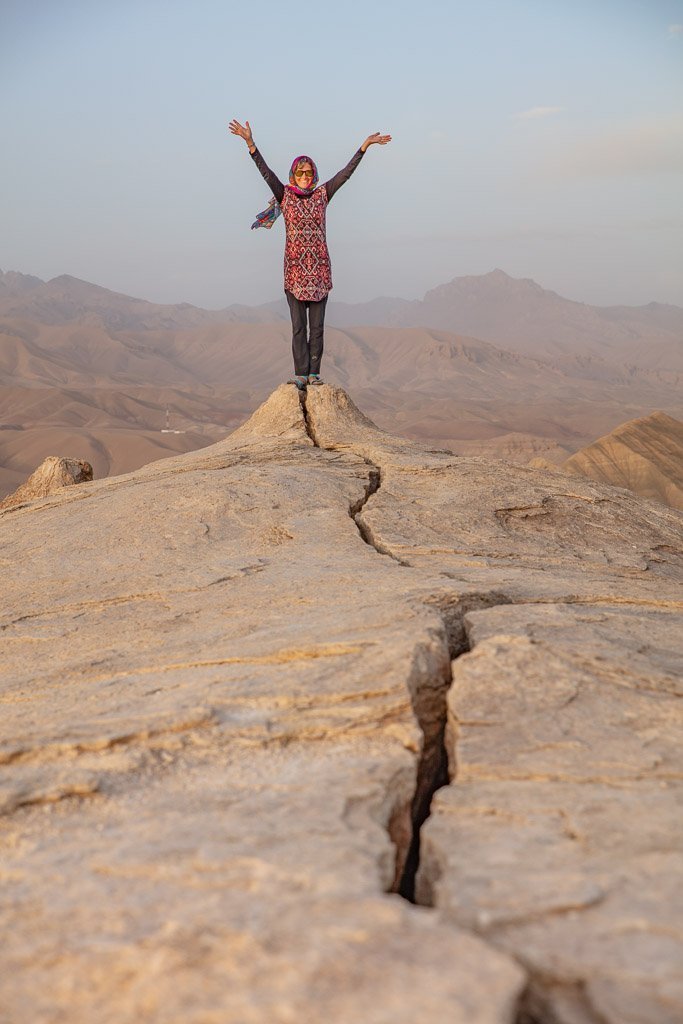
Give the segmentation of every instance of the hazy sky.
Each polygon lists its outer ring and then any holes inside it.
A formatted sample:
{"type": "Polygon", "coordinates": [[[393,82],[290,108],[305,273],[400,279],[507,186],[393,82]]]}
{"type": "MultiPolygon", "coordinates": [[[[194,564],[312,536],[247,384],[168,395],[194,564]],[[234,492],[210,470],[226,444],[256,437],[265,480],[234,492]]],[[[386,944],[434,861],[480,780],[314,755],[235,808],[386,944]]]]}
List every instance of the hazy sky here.
{"type": "Polygon", "coordinates": [[[270,197],[242,142],[225,129],[230,119],[250,120],[256,144],[282,179],[297,152],[311,153],[324,180],[344,165],[367,135],[376,130],[394,135],[391,145],[371,148],[354,176],[332,201],[327,220],[337,300],[358,301],[385,294],[414,298],[456,276],[502,269],[579,300],[599,304],[661,302],[683,303],[683,0],[413,0],[238,4],[225,0],[0,0],[0,268],[49,278],[65,272],[122,292],[161,302],[186,301],[211,308],[272,300],[282,294],[283,221],[268,231],[250,231],[250,223],[270,197]]]}

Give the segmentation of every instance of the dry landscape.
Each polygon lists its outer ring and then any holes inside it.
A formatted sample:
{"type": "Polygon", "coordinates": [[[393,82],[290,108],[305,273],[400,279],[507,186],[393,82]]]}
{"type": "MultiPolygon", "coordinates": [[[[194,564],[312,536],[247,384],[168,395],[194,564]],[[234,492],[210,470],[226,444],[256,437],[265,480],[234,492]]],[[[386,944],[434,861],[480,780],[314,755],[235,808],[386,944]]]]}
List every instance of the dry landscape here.
{"type": "MultiPolygon", "coordinates": [[[[356,306],[330,303],[324,367],[326,378],[348,389],[381,427],[464,454],[482,454],[524,464],[537,457],[556,465],[627,422],[657,413],[683,419],[683,310],[668,306],[598,308],[566,300],[529,282],[495,271],[478,278],[460,278],[427,294],[421,303],[387,299],[356,306]]],[[[22,274],[0,274],[0,496],[9,494],[50,454],[90,461],[96,478],[133,470],[159,457],[196,449],[225,437],[291,372],[290,335],[283,302],[210,312],[187,305],[159,306],[64,276],[46,283],[22,274]],[[168,410],[170,429],[181,433],[162,433],[168,410]]]]}
{"type": "Polygon", "coordinates": [[[289,373],[289,328],[278,303],[210,312],[187,306],[157,306],[66,277],[47,281],[0,274],[0,525],[5,569],[0,732],[1,1020],[13,1024],[414,1024],[678,1024],[683,1017],[681,678],[683,543],[682,311],[667,306],[599,311],[498,273],[452,281],[415,304],[383,299],[363,307],[331,306],[325,365],[328,384],[302,398],[281,380],[289,373]]]}
{"type": "Polygon", "coordinates": [[[63,486],[50,496],[21,500],[0,512],[6,597],[2,631],[0,834],[3,892],[0,902],[0,1004],[10,1024],[319,1024],[432,1024],[677,1024],[683,1018],[682,695],[682,513],[628,492],[565,474],[453,454],[379,431],[338,387],[311,388],[302,406],[295,389],[282,384],[236,433],[199,451],[168,457],[127,475],[63,486]]]}
{"type": "Polygon", "coordinates": [[[7,1],[0,4],[3,93],[0,342],[0,1024],[683,1024],[683,307],[681,183],[683,172],[683,1],[615,3],[284,3],[7,1]],[[300,378],[302,306],[316,318],[327,292],[321,374],[300,378]]]}
{"type": "Polygon", "coordinates": [[[616,486],[623,487],[643,496],[656,499],[675,508],[683,510],[683,423],[658,411],[647,417],[626,423],[573,455],[562,464],[561,470],[616,486]]]}

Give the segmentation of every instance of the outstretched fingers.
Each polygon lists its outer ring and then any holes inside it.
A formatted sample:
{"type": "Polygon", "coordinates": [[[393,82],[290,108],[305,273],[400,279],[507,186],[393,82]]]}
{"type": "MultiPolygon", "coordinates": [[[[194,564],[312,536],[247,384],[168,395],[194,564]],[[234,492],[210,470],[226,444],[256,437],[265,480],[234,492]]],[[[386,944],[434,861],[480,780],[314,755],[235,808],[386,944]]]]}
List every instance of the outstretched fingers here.
{"type": "Polygon", "coordinates": [[[251,133],[250,125],[248,121],[245,122],[245,126],[242,126],[238,120],[234,119],[229,123],[228,127],[231,133],[246,139],[250,137],[251,133]]]}
{"type": "Polygon", "coordinates": [[[385,145],[392,140],[392,136],[388,134],[383,135],[379,132],[375,132],[367,138],[364,144],[365,148],[373,144],[385,145]]]}

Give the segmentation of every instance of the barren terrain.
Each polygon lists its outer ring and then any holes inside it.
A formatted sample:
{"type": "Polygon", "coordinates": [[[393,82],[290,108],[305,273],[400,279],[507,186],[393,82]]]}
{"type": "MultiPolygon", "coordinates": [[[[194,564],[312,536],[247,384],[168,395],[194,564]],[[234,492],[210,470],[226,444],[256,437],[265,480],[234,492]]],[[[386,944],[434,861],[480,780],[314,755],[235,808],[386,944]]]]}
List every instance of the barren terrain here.
{"type": "Polygon", "coordinates": [[[458,457],[378,430],[339,388],[311,388],[302,405],[294,389],[283,385],[233,435],[200,451],[165,458],[128,475],[73,485],[0,512],[6,613],[1,623],[0,734],[0,1005],[11,1024],[300,1024],[433,1024],[677,1024],[683,1016],[681,678],[681,513],[594,481],[477,458],[458,457]]]}
{"type": "MultiPolygon", "coordinates": [[[[352,391],[381,427],[465,454],[484,454],[524,464],[536,456],[556,465],[625,422],[659,411],[682,418],[683,313],[670,306],[607,310],[571,302],[498,271],[480,278],[461,278],[427,295],[421,304],[386,299],[354,308],[331,302],[326,337],[324,377],[352,391]]],[[[67,277],[47,281],[9,273],[0,278],[0,495],[10,493],[49,454],[84,459],[93,465],[96,477],[126,472],[167,454],[192,450],[228,435],[291,370],[289,325],[276,304],[208,311],[186,305],[158,306],[67,277]],[[162,433],[167,411],[170,428],[181,433],[162,433]]]]}

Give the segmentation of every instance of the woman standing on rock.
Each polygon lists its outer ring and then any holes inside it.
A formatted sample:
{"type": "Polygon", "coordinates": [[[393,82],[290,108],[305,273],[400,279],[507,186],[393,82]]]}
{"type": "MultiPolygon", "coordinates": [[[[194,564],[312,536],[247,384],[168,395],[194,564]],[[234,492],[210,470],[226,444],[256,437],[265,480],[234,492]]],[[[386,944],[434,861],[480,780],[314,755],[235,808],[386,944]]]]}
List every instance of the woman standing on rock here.
{"type": "Polygon", "coordinates": [[[230,133],[242,137],[247,143],[251,156],[273,194],[268,208],[258,215],[251,228],[270,228],[281,212],[284,216],[286,235],[284,266],[284,287],[291,314],[293,337],[292,345],[295,376],[288,381],[302,390],[309,384],[321,384],[320,367],[323,350],[324,318],[328,295],[332,288],[331,265],[326,240],[326,208],[335,193],[351,176],[371,144],[386,145],[392,136],[375,133],[367,138],[346,166],[327,182],[319,186],[317,166],[309,156],[301,155],[293,160],[289,174],[289,183],[286,187],[267,165],[254,143],[249,122],[243,126],[234,119],[229,126],[230,133]]]}

